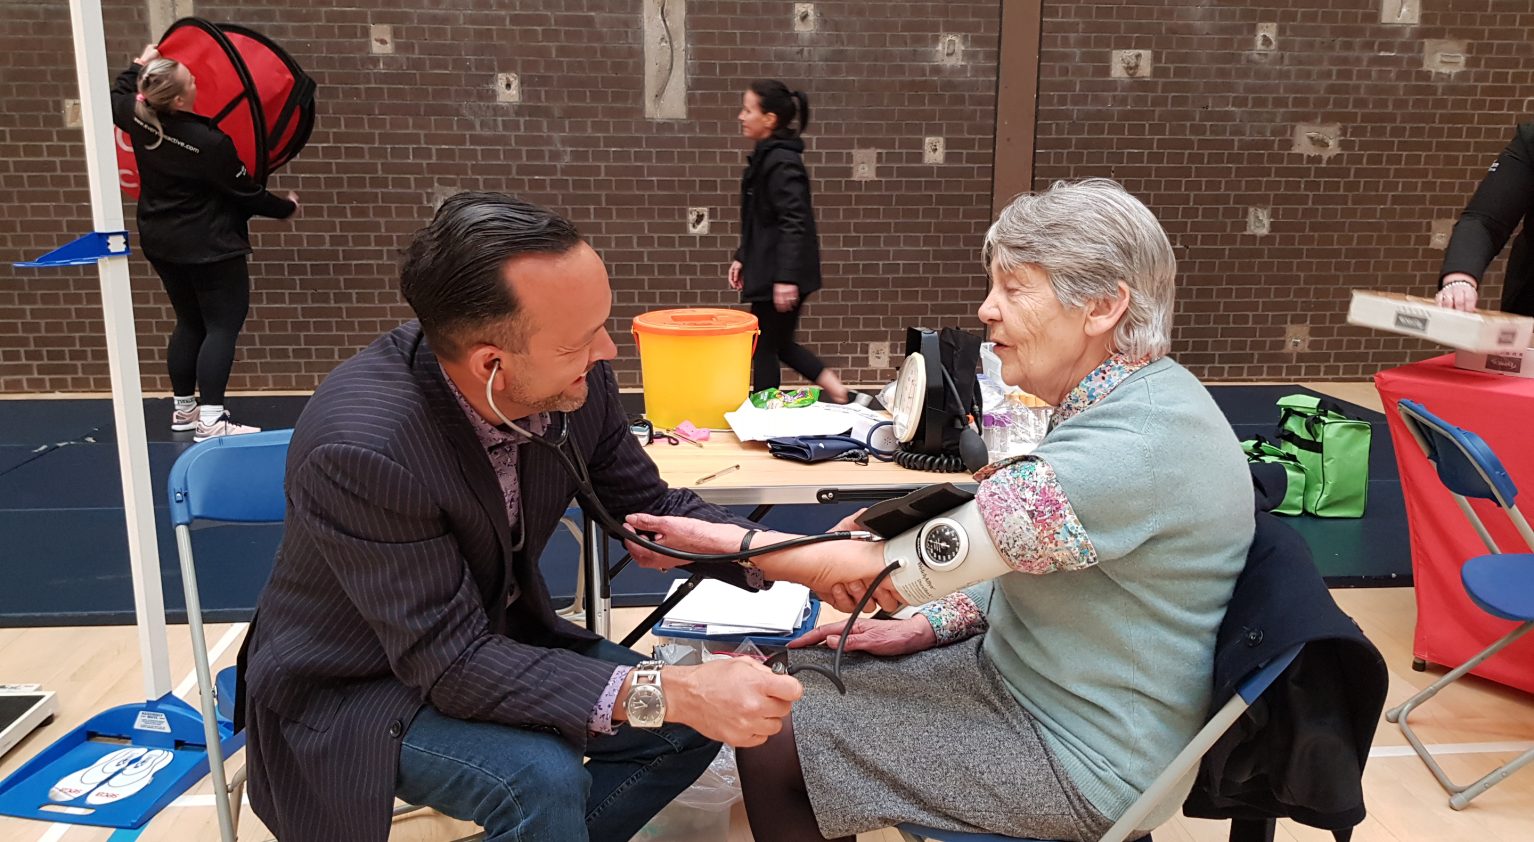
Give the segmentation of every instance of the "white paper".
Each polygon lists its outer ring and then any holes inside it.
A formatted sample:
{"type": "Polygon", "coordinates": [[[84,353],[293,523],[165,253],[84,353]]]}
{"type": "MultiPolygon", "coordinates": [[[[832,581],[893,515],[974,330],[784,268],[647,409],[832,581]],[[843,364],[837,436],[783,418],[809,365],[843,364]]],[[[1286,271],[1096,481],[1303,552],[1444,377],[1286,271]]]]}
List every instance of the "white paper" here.
{"type": "MultiPolygon", "coordinates": [[[[866,440],[869,431],[880,422],[889,420],[889,416],[858,405],[819,404],[800,408],[760,409],[754,406],[747,399],[737,410],[725,413],[725,419],[740,441],[763,441],[779,437],[851,434],[861,440],[866,440]]],[[[886,449],[893,449],[895,444],[891,427],[879,428],[874,445],[886,449]]]]}
{"type": "MultiPolygon", "coordinates": [[[[785,634],[796,628],[803,620],[809,604],[809,589],[802,585],[779,581],[769,589],[757,592],[747,591],[717,580],[706,579],[668,613],[660,627],[696,631],[704,628],[709,635],[766,633],[785,634]]],[[[667,595],[681,585],[681,580],[675,580],[667,595]]]]}

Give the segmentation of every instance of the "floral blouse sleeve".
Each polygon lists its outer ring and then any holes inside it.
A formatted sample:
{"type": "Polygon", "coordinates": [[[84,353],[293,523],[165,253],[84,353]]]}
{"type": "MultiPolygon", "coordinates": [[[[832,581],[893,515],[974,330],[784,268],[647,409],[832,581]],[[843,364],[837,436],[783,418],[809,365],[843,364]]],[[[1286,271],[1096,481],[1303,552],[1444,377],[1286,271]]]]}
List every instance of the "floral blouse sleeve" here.
{"type": "Polygon", "coordinates": [[[980,483],[976,501],[991,538],[998,550],[1013,569],[1023,573],[1040,574],[1083,569],[1097,564],[1098,555],[1050,465],[1031,455],[987,467],[977,477],[980,483]]]}
{"type": "Polygon", "coordinates": [[[961,591],[919,607],[917,612],[928,620],[936,635],[937,645],[941,646],[951,644],[984,632],[987,626],[984,613],[973,597],[965,591],[961,591]]]}
{"type": "MultiPolygon", "coordinates": [[[[1037,575],[1082,569],[1098,563],[1097,553],[1059,483],[1051,466],[1041,459],[1027,456],[989,466],[975,476],[981,483],[975,500],[992,541],[1009,566],[1019,572],[1037,575]]],[[[984,632],[984,613],[969,592],[958,592],[917,609],[931,623],[941,646],[984,632]]]]}

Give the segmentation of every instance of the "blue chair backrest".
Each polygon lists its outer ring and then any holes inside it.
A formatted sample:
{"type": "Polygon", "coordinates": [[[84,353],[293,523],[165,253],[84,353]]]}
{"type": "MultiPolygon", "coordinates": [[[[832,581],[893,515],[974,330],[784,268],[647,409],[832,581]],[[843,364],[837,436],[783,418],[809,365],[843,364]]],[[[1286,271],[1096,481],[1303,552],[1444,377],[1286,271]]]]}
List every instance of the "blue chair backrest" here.
{"type": "Polygon", "coordinates": [[[1237,689],[1237,693],[1248,707],[1252,705],[1297,658],[1304,646],[1301,642],[1293,646],[1276,656],[1261,668],[1254,672],[1241,682],[1237,689]]]}
{"type": "Polygon", "coordinates": [[[1404,399],[1398,402],[1398,411],[1429,459],[1435,465],[1440,479],[1451,492],[1466,497],[1493,500],[1506,509],[1514,507],[1518,490],[1499,459],[1481,437],[1474,433],[1452,425],[1433,414],[1418,402],[1404,399]]]}
{"type": "Polygon", "coordinates": [[[285,513],[284,477],[286,458],[293,430],[276,430],[244,435],[213,438],[193,446],[178,458],[171,471],[169,481],[169,507],[173,526],[187,525],[196,520],[254,523],[281,522],[285,513]]]}

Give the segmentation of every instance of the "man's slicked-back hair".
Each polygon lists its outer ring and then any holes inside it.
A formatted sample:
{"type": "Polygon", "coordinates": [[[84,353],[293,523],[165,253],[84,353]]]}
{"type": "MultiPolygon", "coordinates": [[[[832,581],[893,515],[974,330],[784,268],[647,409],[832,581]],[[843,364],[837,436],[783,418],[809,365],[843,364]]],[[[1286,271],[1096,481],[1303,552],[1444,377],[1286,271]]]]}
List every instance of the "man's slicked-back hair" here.
{"type": "Polygon", "coordinates": [[[504,329],[514,320],[520,306],[502,274],[505,261],[524,254],[564,254],[584,240],[572,222],[547,209],[507,194],[464,191],[445,200],[429,225],[415,234],[405,251],[400,280],[401,291],[436,352],[444,358],[455,359],[473,342],[487,339],[508,346],[520,344],[520,331],[504,329]]]}

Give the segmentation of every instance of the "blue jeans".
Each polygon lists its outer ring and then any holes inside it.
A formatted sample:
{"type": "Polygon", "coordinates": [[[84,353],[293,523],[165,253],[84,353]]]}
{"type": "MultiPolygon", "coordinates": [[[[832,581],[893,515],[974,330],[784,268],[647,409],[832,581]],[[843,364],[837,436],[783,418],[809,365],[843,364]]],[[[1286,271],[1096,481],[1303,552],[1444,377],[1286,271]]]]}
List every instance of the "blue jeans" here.
{"type": "MultiPolygon", "coordinates": [[[[428,706],[420,711],[402,739],[396,794],[408,803],[430,806],[447,815],[477,824],[485,831],[487,842],[578,842],[582,840],[624,842],[702,774],[720,748],[684,725],[668,725],[652,730],[621,726],[615,735],[597,735],[588,741],[584,763],[580,750],[556,734],[485,722],[453,719],[428,706]]],[[[636,664],[642,659],[635,651],[602,640],[580,651],[589,656],[621,664],[636,664]]]]}

